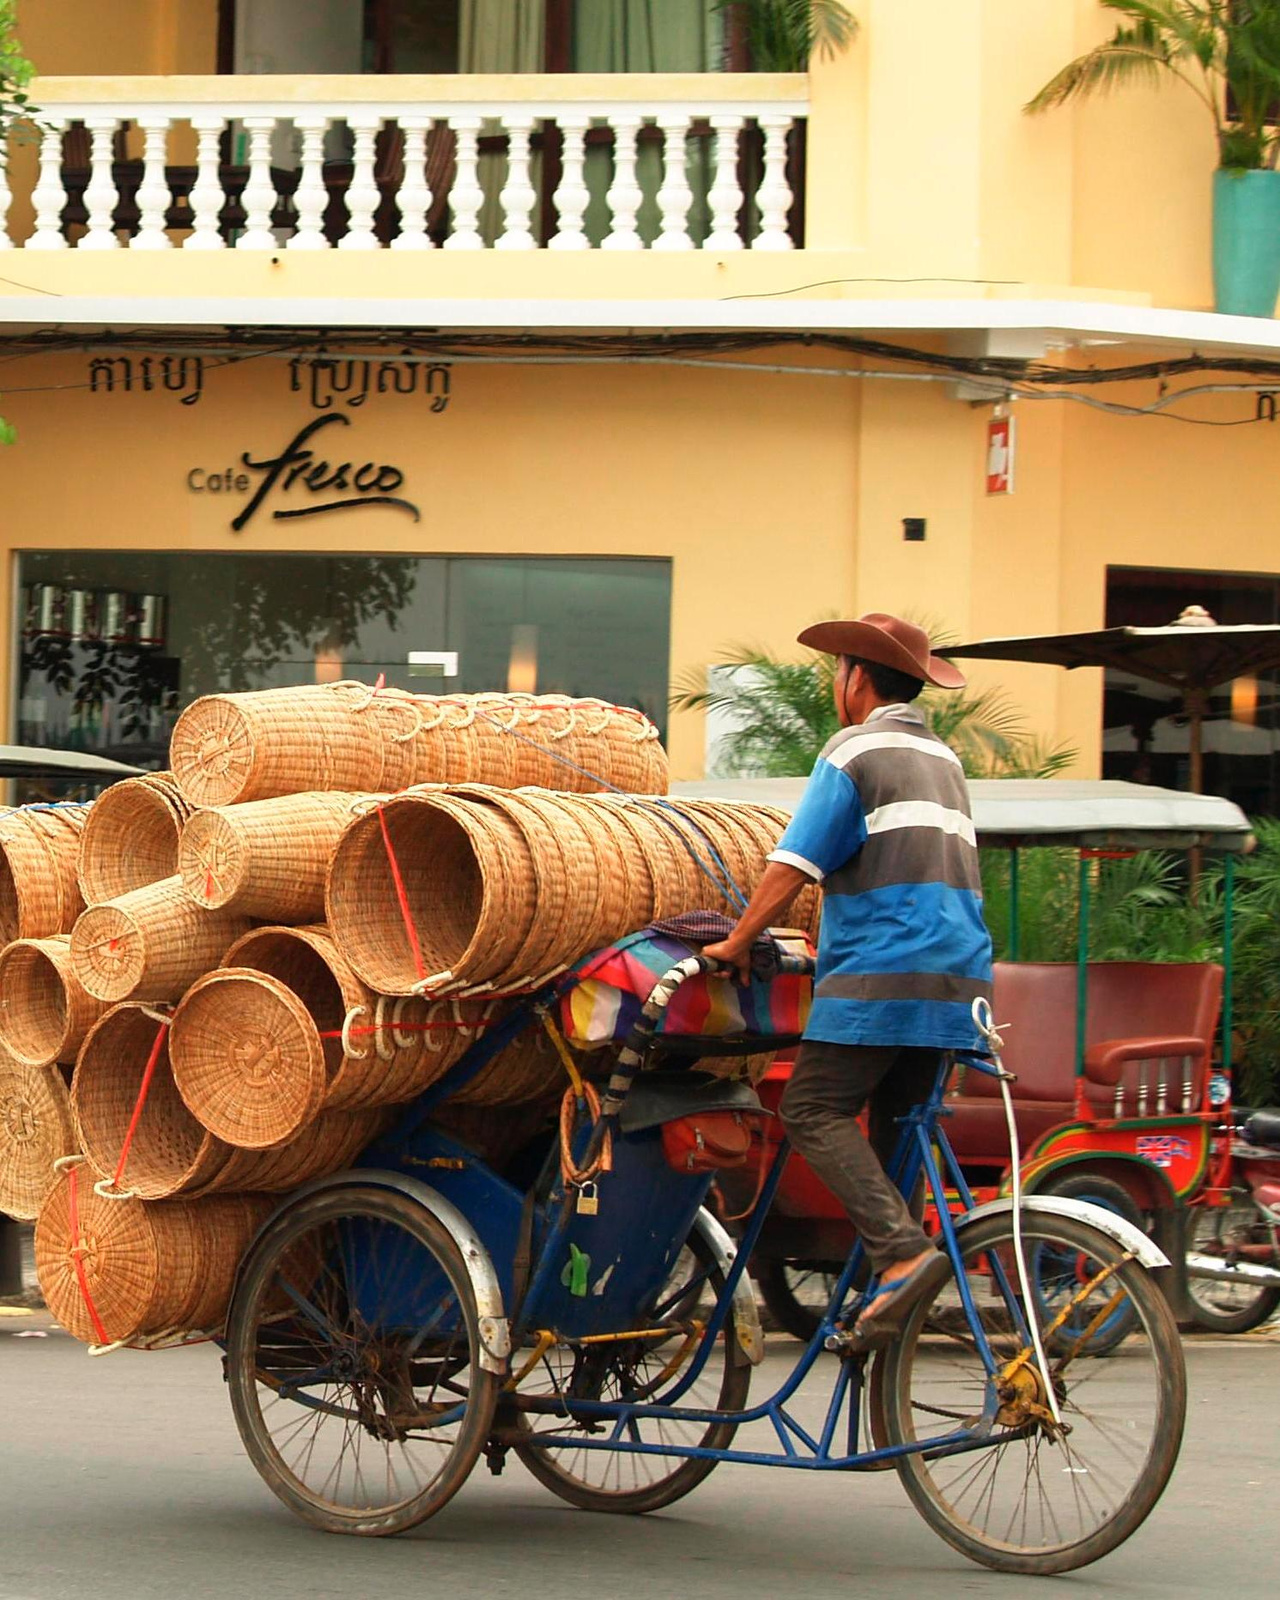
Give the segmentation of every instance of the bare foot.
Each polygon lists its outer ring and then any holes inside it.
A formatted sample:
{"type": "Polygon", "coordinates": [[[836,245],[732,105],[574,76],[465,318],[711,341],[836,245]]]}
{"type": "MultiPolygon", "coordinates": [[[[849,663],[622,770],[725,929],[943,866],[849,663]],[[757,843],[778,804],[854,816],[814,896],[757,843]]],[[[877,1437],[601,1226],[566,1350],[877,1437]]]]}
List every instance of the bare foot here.
{"type": "Polygon", "coordinates": [[[935,1248],[930,1247],[916,1256],[890,1265],[880,1276],[880,1289],[875,1298],[864,1310],[858,1318],[859,1325],[872,1318],[887,1301],[901,1281],[909,1276],[936,1254],[935,1248]]]}

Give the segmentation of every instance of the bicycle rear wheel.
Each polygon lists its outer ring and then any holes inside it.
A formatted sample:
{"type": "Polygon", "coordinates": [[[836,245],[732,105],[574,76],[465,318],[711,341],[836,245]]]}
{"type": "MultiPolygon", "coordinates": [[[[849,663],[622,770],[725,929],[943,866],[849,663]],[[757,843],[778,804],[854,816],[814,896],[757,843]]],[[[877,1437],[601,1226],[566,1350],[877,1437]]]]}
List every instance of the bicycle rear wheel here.
{"type": "MultiPolygon", "coordinates": [[[[1027,1210],[1022,1227],[1029,1263],[1041,1252],[1069,1255],[1085,1265],[1068,1298],[1040,1309],[1051,1377],[1065,1428],[1055,1429],[1033,1359],[1011,1367],[1024,1347],[1021,1303],[1000,1284],[1016,1285],[1010,1216],[991,1217],[960,1234],[965,1273],[987,1339],[1000,1365],[999,1410],[990,1438],[982,1447],[951,1455],[912,1454],[899,1459],[898,1470],[911,1500],[936,1532],[971,1559],[998,1570],[1044,1575],[1069,1571],[1095,1561],[1123,1542],[1144,1520],[1159,1498],[1176,1462],[1185,1416],[1185,1369],[1175,1321],[1149,1273],[1110,1238],[1077,1220],[1027,1210]],[[1090,1352],[1091,1332],[1122,1310],[1132,1314],[1132,1329],[1122,1342],[1105,1355],[1090,1352]]],[[[899,1343],[887,1351],[878,1381],[886,1443],[897,1444],[935,1437],[980,1419],[990,1383],[952,1280],[931,1300],[916,1307],[899,1343]]]]}

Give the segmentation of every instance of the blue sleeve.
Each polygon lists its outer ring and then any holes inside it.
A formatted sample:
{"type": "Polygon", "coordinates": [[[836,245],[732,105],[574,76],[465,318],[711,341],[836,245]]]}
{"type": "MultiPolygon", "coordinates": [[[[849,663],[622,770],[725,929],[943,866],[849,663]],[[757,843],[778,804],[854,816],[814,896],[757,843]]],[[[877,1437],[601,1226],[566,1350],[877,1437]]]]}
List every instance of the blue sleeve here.
{"type": "Polygon", "coordinates": [[[797,867],[819,882],[850,860],[868,838],[864,810],[855,784],[846,772],[820,756],[799,805],[770,859],[797,867]]]}

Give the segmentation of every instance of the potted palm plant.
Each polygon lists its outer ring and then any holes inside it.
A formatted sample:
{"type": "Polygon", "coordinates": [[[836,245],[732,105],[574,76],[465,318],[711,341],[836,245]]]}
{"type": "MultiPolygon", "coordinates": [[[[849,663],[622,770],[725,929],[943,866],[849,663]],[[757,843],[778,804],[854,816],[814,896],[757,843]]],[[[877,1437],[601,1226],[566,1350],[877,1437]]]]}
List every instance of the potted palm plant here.
{"type": "Polygon", "coordinates": [[[1177,79],[1199,98],[1213,121],[1220,159],[1214,178],[1213,266],[1216,310],[1233,314],[1272,316],[1280,288],[1280,129],[1274,120],[1280,113],[1280,0],[1099,0],[1106,9],[1122,15],[1111,37],[1063,67],[1026,106],[1027,112],[1039,113],[1094,92],[1131,83],[1177,79]]]}
{"type": "Polygon", "coordinates": [[[754,70],[764,72],[804,72],[813,54],[828,55],[847,47],[857,32],[858,24],[841,0],[718,0],[716,9],[727,12],[740,29],[754,70]]]}

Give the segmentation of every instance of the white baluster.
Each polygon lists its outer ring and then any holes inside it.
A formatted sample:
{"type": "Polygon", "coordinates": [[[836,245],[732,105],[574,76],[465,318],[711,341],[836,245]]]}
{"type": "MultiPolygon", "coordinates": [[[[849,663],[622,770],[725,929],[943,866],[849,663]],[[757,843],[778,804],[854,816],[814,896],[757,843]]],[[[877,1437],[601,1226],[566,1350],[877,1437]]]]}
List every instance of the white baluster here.
{"type": "Polygon", "coordinates": [[[760,230],[752,244],[753,249],[759,251],[785,251],[794,248],[788,229],[788,213],[794,197],[786,178],[787,134],[791,126],[791,117],[769,113],[757,119],[765,137],[763,177],[756,196],[760,217],[760,230]]]}
{"type": "Polygon", "coordinates": [[[330,119],[316,114],[295,117],[295,126],[301,134],[300,175],[294,198],[297,212],[296,230],[287,244],[290,251],[316,251],[330,249],[330,243],[324,232],[323,220],[328,201],[328,192],[323,178],[324,138],[330,119]]]}
{"type": "Polygon", "coordinates": [[[584,178],[584,141],[588,118],[573,113],[557,116],[556,121],[562,135],[561,178],[554,195],[554,203],[558,217],[557,230],[548,242],[548,249],[563,251],[581,251],[589,248],[589,242],[583,228],[583,221],[590,197],[584,178]]]}
{"type": "Polygon", "coordinates": [[[538,197],[530,180],[530,156],[529,141],[533,118],[519,116],[506,119],[509,144],[506,179],[499,198],[504,223],[502,232],[495,242],[495,249],[510,251],[535,249],[537,244],[530,227],[532,211],[538,197]]]}
{"type": "Polygon", "coordinates": [[[1193,1066],[1192,1057],[1187,1056],[1183,1058],[1182,1100],[1182,1112],[1190,1112],[1192,1108],[1193,1078],[1193,1066]]]}
{"type": "Polygon", "coordinates": [[[614,131],[614,175],[606,196],[612,219],[611,229],[602,242],[601,249],[613,251],[636,251],[644,248],[636,226],[636,217],[643,195],[636,178],[636,139],[642,118],[627,114],[618,114],[611,118],[614,131]]]}
{"type": "Polygon", "coordinates": [[[166,173],[168,116],[151,114],[137,120],[144,136],[143,161],[143,179],[136,194],[140,214],[139,229],[129,244],[135,250],[166,250],[172,247],[166,230],[166,215],[171,199],[166,173]]]}
{"type": "Polygon", "coordinates": [[[456,133],[456,174],[450,196],[453,218],[452,231],[442,247],[447,250],[478,250],[484,247],[477,226],[484,195],[478,179],[478,160],[477,137],[481,119],[470,115],[450,118],[450,125],[456,133]]]}
{"type": "Polygon", "coordinates": [[[380,198],[374,174],[376,134],[381,125],[381,116],[375,113],[362,112],[349,115],[347,121],[354,135],[353,175],[346,197],[349,216],[348,232],[338,241],[339,250],[362,251],[376,250],[380,247],[373,227],[373,220],[380,198]]]}
{"type": "Polygon", "coordinates": [[[271,173],[271,142],[276,122],[275,116],[256,116],[244,119],[243,124],[249,135],[248,179],[241,199],[246,215],[244,228],[236,244],[236,248],[248,250],[274,250],[278,244],[270,223],[277,197],[271,173]]]}
{"type": "Polygon", "coordinates": [[[220,228],[220,218],[225,199],[220,172],[220,140],[225,121],[221,116],[203,115],[191,118],[191,124],[197,135],[197,177],[188,198],[192,213],[192,230],[184,242],[183,248],[192,251],[217,251],[225,248],[220,228]]]}
{"type": "Polygon", "coordinates": [[[113,175],[114,138],[117,122],[114,117],[85,118],[85,126],[91,135],[90,176],[84,192],[84,199],[87,215],[87,230],[77,245],[81,251],[109,251],[119,248],[114,222],[114,212],[118,197],[113,175]]]}
{"type": "Polygon", "coordinates": [[[13,249],[13,242],[8,231],[8,213],[12,199],[12,193],[8,178],[8,162],[7,151],[0,145],[0,251],[13,249]]]}
{"type": "Polygon", "coordinates": [[[741,117],[716,116],[710,119],[716,138],[716,166],[715,177],[708,196],[711,213],[711,230],[702,248],[715,251],[737,251],[744,248],[738,230],[738,214],[743,198],[737,175],[738,153],[738,134],[742,124],[741,117]]]}
{"type": "Polygon", "coordinates": [[[433,199],[432,192],[426,179],[426,140],[435,119],[429,116],[405,116],[398,119],[404,138],[403,166],[404,175],[397,198],[400,215],[400,231],[389,246],[393,251],[420,251],[434,248],[426,227],[433,199]]]}
{"type": "Polygon", "coordinates": [[[28,250],[59,251],[68,248],[62,233],[61,215],[67,199],[61,173],[63,120],[42,116],[43,127],[39,157],[39,172],[32,196],[35,212],[34,231],[26,246],[28,250]]]}
{"type": "Polygon", "coordinates": [[[1138,1069],[1137,1114],[1140,1117],[1145,1117],[1147,1113],[1148,1099],[1147,1070],[1148,1064],[1146,1060],[1139,1062],[1138,1069]]]}
{"type": "Polygon", "coordinates": [[[693,197],[687,174],[688,137],[688,115],[669,115],[658,120],[664,135],[664,176],[656,197],[661,219],[661,230],[653,245],[653,250],[666,252],[691,250],[693,245],[688,226],[688,216],[693,197]]]}
{"type": "Polygon", "coordinates": [[[1162,1058],[1158,1063],[1158,1070],[1159,1074],[1156,1105],[1157,1115],[1164,1115],[1167,1111],[1167,1085],[1166,1076],[1168,1064],[1167,1059],[1162,1058]]]}

